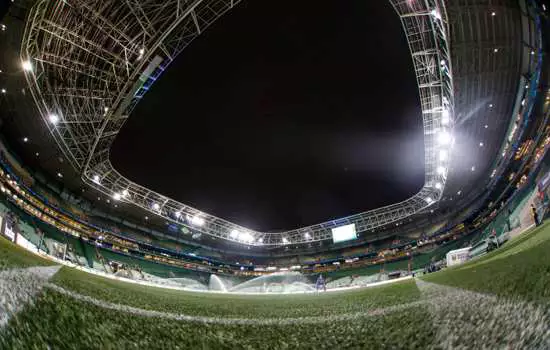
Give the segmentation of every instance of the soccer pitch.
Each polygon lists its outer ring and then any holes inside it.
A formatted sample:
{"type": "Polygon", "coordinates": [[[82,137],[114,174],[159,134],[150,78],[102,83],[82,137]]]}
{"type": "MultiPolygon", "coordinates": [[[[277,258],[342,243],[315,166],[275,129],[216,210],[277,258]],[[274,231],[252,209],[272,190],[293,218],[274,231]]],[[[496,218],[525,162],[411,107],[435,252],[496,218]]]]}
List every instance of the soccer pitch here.
{"type": "Polygon", "coordinates": [[[0,238],[1,261],[5,261],[0,272],[0,292],[8,293],[21,289],[27,300],[15,295],[5,299],[15,304],[20,300],[27,301],[0,326],[0,349],[48,348],[101,349],[145,348],[218,349],[268,349],[423,348],[550,348],[550,224],[518,236],[500,249],[472,262],[418,279],[365,289],[309,295],[240,295],[185,292],[126,283],[103,278],[65,267],[58,271],[51,267],[38,268],[49,273],[46,279],[16,268],[48,264],[0,238]],[[19,285],[29,283],[27,290],[19,285]]]}

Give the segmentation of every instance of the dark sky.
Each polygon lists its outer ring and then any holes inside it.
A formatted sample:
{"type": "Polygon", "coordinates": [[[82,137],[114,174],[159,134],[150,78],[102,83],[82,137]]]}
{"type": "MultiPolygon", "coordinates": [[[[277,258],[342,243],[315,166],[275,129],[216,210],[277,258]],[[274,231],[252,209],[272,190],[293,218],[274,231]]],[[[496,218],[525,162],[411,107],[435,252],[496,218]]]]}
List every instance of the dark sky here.
{"type": "Polygon", "coordinates": [[[406,199],[422,188],[424,177],[422,123],[414,73],[410,56],[398,17],[387,1],[300,0],[252,1],[245,0],[208,29],[178,57],[140,103],[116,140],[111,153],[113,164],[122,174],[139,183],[199,209],[249,227],[262,230],[290,229],[348,215],[406,199]]]}

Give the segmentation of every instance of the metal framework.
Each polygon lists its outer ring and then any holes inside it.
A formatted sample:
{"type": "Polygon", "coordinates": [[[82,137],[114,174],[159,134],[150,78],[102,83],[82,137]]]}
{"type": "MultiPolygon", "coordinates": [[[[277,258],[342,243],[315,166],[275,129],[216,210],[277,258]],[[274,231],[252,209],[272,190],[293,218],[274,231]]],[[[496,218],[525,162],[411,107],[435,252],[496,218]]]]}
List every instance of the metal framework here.
{"type": "Polygon", "coordinates": [[[62,151],[86,184],[112,198],[129,203],[187,227],[196,232],[250,245],[283,245],[332,239],[332,228],[355,223],[357,232],[364,232],[400,221],[431,206],[440,199],[445,186],[452,143],[454,100],[447,12],[443,0],[389,0],[401,21],[408,42],[417,79],[424,127],[425,157],[425,185],[416,195],[402,202],[335,220],[284,232],[274,233],[257,232],[205,213],[150,190],[129,180],[116,171],[109,160],[110,147],[132,110],[155,81],[180,52],[216,20],[240,2],[236,0],[74,0],[58,1],[38,0],[29,14],[22,45],[21,60],[27,63],[26,79],[42,118],[62,151]]]}

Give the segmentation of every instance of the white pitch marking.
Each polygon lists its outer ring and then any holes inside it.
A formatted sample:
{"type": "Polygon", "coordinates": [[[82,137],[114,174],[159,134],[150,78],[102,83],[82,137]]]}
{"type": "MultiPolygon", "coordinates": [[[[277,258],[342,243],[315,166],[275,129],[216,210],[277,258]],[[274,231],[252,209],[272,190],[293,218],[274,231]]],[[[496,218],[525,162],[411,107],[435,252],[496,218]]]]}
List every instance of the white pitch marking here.
{"type": "Polygon", "coordinates": [[[509,299],[431,283],[416,279],[417,285],[421,292],[423,300],[428,301],[428,309],[432,316],[436,331],[435,347],[445,349],[469,348],[476,349],[494,349],[498,348],[517,349],[550,349],[550,309],[543,306],[517,299],[509,299]]]}
{"type": "Polygon", "coordinates": [[[178,321],[182,321],[213,324],[238,325],[281,325],[304,324],[314,324],[326,322],[348,321],[368,317],[380,316],[427,304],[427,301],[420,300],[409,303],[395,305],[384,308],[373,309],[362,312],[343,314],[338,314],[331,316],[319,316],[288,318],[268,318],[260,319],[228,318],[210,317],[171,313],[137,308],[125,305],[100,300],[68,290],[54,284],[48,283],[47,287],[55,291],[80,301],[84,301],[99,307],[111,310],[128,313],[138,316],[149,317],[158,317],[178,321]]]}
{"type": "Polygon", "coordinates": [[[17,268],[0,271],[0,328],[4,327],[8,322],[11,316],[21,310],[27,303],[32,302],[34,298],[40,291],[50,278],[59,270],[60,266],[51,266],[47,267],[17,268]]]}

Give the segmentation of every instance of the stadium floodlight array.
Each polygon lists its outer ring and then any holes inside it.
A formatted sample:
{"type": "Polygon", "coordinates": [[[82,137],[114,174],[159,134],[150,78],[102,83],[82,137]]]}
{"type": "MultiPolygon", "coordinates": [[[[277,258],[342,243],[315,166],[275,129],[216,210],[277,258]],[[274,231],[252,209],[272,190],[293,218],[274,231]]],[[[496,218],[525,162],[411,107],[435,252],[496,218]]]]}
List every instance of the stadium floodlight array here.
{"type": "Polygon", "coordinates": [[[332,239],[332,229],[353,223],[358,233],[373,230],[400,221],[425,209],[438,201],[444,190],[451,157],[454,104],[448,18],[443,0],[389,0],[401,21],[409,46],[418,84],[424,129],[425,157],[425,184],[418,193],[405,201],[343,218],[285,232],[269,233],[254,231],[198,210],[134,183],[115,170],[109,159],[110,148],[116,136],[140,99],[178,54],[217,19],[238,4],[241,0],[198,0],[187,2],[176,0],[157,1],[153,0],[74,0],[58,1],[38,0],[29,13],[22,45],[21,58],[30,90],[46,126],[73,167],[82,174],[82,180],[89,186],[118,201],[129,203],[187,227],[192,231],[250,245],[283,245],[332,239]]]}

